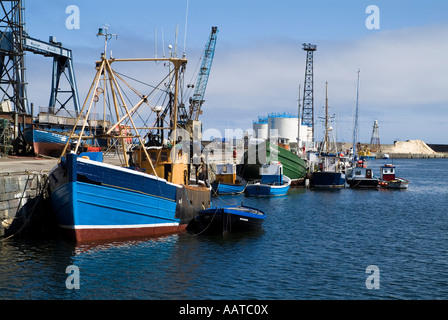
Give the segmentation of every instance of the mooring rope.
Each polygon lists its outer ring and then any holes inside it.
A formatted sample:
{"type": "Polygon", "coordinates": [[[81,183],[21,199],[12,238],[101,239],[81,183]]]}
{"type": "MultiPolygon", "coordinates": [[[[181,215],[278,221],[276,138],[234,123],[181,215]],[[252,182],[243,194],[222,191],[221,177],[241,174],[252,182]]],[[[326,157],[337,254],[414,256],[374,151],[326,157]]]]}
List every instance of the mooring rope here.
{"type": "Polygon", "coordinates": [[[216,208],[212,218],[206,228],[204,228],[201,232],[193,234],[195,235],[199,235],[203,233],[209,228],[213,221],[216,215],[219,210],[219,208],[216,208]]]}
{"type": "Polygon", "coordinates": [[[12,218],[2,218],[2,224],[9,224],[8,228],[12,225],[13,221],[20,218],[24,218],[24,222],[18,230],[14,233],[4,238],[0,239],[0,241],[4,241],[13,237],[21,233],[24,228],[28,225],[35,210],[40,201],[43,197],[44,192],[45,192],[49,182],[48,175],[46,174],[25,171],[27,174],[27,178],[24,189],[21,195],[15,215],[11,222],[5,221],[12,218]],[[29,181],[32,174],[32,182],[36,177],[37,179],[36,197],[37,199],[31,208],[29,214],[23,217],[18,216],[19,211],[23,208],[22,203],[23,198],[26,193],[29,181]],[[42,185],[41,181],[38,180],[41,175],[45,180],[44,184],[42,185]]]}

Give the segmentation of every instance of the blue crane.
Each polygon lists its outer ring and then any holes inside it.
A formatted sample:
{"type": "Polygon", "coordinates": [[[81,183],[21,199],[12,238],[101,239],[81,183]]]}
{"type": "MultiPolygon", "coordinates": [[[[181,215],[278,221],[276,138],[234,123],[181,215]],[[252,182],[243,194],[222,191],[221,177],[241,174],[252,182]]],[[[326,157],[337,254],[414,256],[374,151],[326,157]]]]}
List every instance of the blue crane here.
{"type": "Polygon", "coordinates": [[[208,41],[205,47],[204,51],[197,81],[194,92],[190,100],[190,104],[188,118],[190,120],[198,120],[200,114],[202,113],[201,108],[204,101],[204,96],[213,60],[215,49],[217,37],[218,29],[217,27],[212,27],[211,33],[208,41]]]}

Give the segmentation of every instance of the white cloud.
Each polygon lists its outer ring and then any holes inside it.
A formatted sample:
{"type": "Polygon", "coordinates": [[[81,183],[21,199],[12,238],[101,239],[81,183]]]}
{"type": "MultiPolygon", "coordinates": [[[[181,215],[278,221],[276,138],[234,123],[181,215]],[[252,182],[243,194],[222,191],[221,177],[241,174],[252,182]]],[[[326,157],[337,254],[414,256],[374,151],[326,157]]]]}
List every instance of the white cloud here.
{"type": "MultiPolygon", "coordinates": [[[[448,134],[446,128],[448,120],[448,62],[448,44],[445,40],[448,33],[448,25],[437,26],[373,32],[371,36],[356,40],[346,40],[341,42],[325,41],[318,43],[314,58],[315,119],[322,114],[325,96],[325,81],[329,82],[329,104],[338,115],[339,123],[336,127],[340,129],[338,136],[342,140],[351,141],[352,114],[356,93],[356,69],[361,68],[360,116],[362,141],[369,142],[374,119],[379,119],[381,140],[390,143],[395,139],[421,139],[430,143],[448,143],[448,134]]],[[[298,87],[302,86],[302,98],[305,66],[305,53],[301,48],[301,42],[314,42],[310,39],[270,38],[262,40],[258,39],[243,47],[232,47],[218,41],[213,64],[205,96],[204,112],[201,118],[204,122],[204,129],[215,128],[224,132],[225,128],[249,129],[258,116],[274,112],[297,113],[298,87]]],[[[36,101],[35,106],[48,104],[51,72],[51,63],[41,64],[36,57],[30,57],[28,61],[29,101],[36,101]],[[44,70],[48,65],[48,72],[44,70]]],[[[75,56],[75,69],[79,90],[80,100],[84,101],[85,95],[94,75],[94,61],[100,55],[91,48],[72,48],[75,56]]],[[[130,55],[137,57],[154,55],[153,47],[146,45],[142,48],[129,45],[134,39],[120,39],[119,43],[125,41],[127,45],[115,44],[114,56],[130,55]]],[[[200,49],[190,49],[187,82],[196,66],[200,49]]],[[[145,70],[130,70],[143,78],[144,82],[155,82],[145,70]]]]}
{"type": "MultiPolygon", "coordinates": [[[[376,32],[372,35],[361,39],[337,43],[330,41],[323,43],[316,43],[318,47],[314,55],[314,91],[315,119],[322,114],[320,108],[325,102],[325,81],[329,82],[329,96],[330,104],[339,115],[342,139],[351,139],[346,126],[351,126],[353,109],[356,93],[357,68],[361,68],[360,112],[361,138],[368,142],[370,138],[373,121],[377,118],[383,126],[384,138],[389,144],[398,136],[404,139],[419,133],[422,139],[435,143],[446,143],[448,139],[445,127],[448,121],[448,64],[446,58],[448,54],[448,43],[444,40],[448,34],[448,25],[376,32]],[[445,121],[434,123],[434,116],[445,121]],[[434,124],[431,128],[422,127],[423,122],[428,125],[434,124]]],[[[271,40],[259,42],[243,48],[218,48],[207,89],[203,120],[212,126],[248,128],[258,116],[272,112],[297,112],[298,84],[303,86],[305,65],[305,52],[301,50],[298,41],[290,39],[271,40]]]]}

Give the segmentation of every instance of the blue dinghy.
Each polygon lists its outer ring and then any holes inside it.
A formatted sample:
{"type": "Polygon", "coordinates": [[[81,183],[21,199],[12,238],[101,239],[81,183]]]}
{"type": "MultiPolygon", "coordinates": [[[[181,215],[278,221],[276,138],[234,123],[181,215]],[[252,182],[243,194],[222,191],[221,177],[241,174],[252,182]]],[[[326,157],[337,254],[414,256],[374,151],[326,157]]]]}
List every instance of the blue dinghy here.
{"type": "Polygon", "coordinates": [[[246,180],[240,177],[236,173],[236,164],[217,164],[216,179],[211,185],[213,190],[213,195],[236,195],[241,194],[244,192],[247,183],[246,180]]]}
{"type": "Polygon", "coordinates": [[[291,181],[289,177],[283,175],[283,167],[281,163],[272,161],[267,165],[263,165],[260,169],[261,181],[253,184],[247,184],[245,192],[245,196],[263,197],[280,196],[286,195],[290,187],[291,181]]]}

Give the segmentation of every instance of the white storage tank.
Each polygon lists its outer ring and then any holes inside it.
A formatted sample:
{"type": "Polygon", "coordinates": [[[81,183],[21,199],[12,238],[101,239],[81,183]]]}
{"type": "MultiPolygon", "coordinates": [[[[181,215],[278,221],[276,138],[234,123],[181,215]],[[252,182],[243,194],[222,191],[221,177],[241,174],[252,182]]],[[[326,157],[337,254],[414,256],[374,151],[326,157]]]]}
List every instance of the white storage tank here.
{"type": "Polygon", "coordinates": [[[253,127],[255,138],[268,140],[267,139],[269,138],[268,133],[268,122],[267,118],[263,118],[259,117],[258,121],[254,121],[253,123],[253,127]]]}
{"type": "Polygon", "coordinates": [[[298,135],[298,118],[292,115],[285,113],[281,114],[270,114],[268,117],[268,132],[269,136],[275,135],[275,129],[279,138],[284,138],[289,139],[290,142],[296,142],[298,135]]]}

